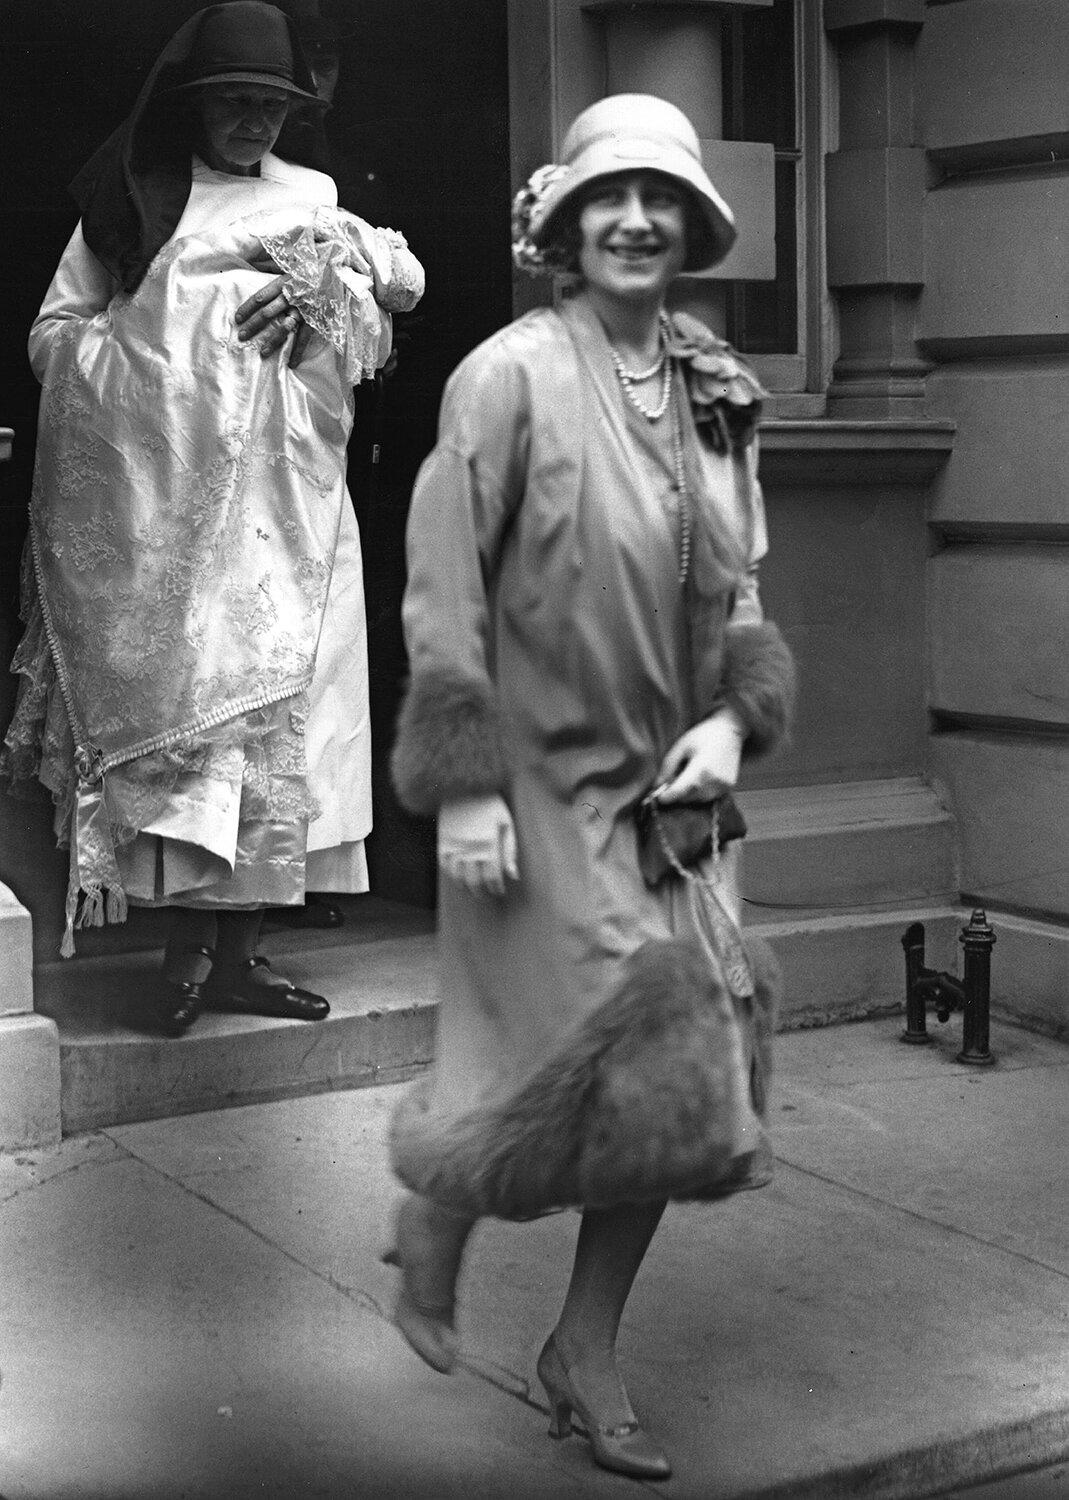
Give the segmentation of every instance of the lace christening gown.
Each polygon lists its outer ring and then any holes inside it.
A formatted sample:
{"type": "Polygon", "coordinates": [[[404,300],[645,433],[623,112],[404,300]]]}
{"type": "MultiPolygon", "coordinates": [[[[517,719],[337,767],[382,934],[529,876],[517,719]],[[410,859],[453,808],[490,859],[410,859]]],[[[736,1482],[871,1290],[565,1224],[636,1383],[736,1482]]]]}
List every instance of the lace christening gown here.
{"type": "Polygon", "coordinates": [[[27,629],[12,666],[23,675],[2,767],[15,780],[37,776],[55,798],[57,836],[72,845],[68,929],[81,891],[81,924],[121,915],[127,898],[138,904],[239,907],[300,902],[306,889],[357,891],[368,888],[363,844],[371,825],[366,639],[359,531],[345,484],[345,448],[352,420],[351,386],[386,362],[392,339],[390,312],[410,309],[423,293],[423,273],[401,236],[340,212],[331,178],[267,155],[256,179],[217,173],[195,159],[191,194],[180,223],[133,295],[121,292],[75,230],[30,335],[30,358],[44,389],[24,592],[27,629]],[[289,276],[289,292],[316,333],[299,368],[238,340],[233,311],[278,272],[289,276]]]}

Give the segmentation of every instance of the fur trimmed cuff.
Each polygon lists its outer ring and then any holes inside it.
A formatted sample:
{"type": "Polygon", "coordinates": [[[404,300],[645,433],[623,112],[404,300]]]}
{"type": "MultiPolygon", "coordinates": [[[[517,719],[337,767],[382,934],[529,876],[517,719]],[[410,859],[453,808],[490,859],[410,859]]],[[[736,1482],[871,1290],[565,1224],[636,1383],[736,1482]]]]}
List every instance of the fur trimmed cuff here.
{"type": "Polygon", "coordinates": [[[458,1213],[525,1220],[563,1206],[606,1207],[627,1202],[710,1199],[766,1183],[772,1156],[763,1124],[778,980],[774,961],[766,948],[751,952],[756,986],[753,1004],[736,1008],[700,948],[678,940],[651,940],[631,955],[618,991],[583,1020],[558,1053],[515,1090],[448,1121],[436,1117],[429,1108],[430,1077],[404,1095],[391,1122],[391,1155],[394,1169],[407,1187],[458,1213]]]}
{"type": "Polygon", "coordinates": [[[729,627],[725,633],[718,697],[736,710],[748,730],[743,755],[753,757],[767,754],[776,748],[788,732],[793,714],[796,689],[796,673],[792,654],[777,626],[768,620],[762,623],[729,627]]]}
{"type": "Polygon", "coordinates": [[[421,674],[410,681],[400,712],[390,767],[394,786],[404,808],[418,815],[434,815],[444,801],[505,791],[507,774],[500,721],[492,689],[486,684],[439,669],[421,674]]]}

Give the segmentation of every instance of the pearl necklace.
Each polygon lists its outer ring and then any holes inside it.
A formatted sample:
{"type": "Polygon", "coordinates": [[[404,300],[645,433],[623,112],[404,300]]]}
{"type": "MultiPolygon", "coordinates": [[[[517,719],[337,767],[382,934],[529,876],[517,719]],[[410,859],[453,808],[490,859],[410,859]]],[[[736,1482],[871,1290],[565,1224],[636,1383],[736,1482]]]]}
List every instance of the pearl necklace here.
{"type": "Polygon", "coordinates": [[[661,347],[658,359],[646,370],[628,371],[617,349],[610,343],[610,352],[615,371],[625,397],[635,410],[651,423],[660,419],[667,409],[670,397],[672,378],[672,365],[667,353],[665,330],[663,320],[659,333],[661,347]],[[649,379],[663,370],[661,392],[657,405],[651,410],[640,401],[633,388],[635,384],[649,379]]]}
{"type": "MultiPolygon", "coordinates": [[[[610,343],[610,354],[623,394],[633,408],[650,423],[659,420],[667,410],[671,399],[674,369],[667,348],[667,319],[662,315],[660,332],[661,350],[657,360],[646,370],[628,371],[616,348],[610,343]],[[657,406],[651,409],[642,404],[632,388],[634,384],[651,378],[663,369],[661,394],[657,406]]],[[[678,498],[680,535],[678,573],[680,585],[684,585],[688,576],[692,541],[692,525],[690,499],[686,479],[681,422],[678,409],[673,406],[671,427],[672,449],[673,486],[678,498]]]]}
{"type": "Polygon", "coordinates": [[[656,374],[660,373],[665,363],[666,351],[662,344],[660,352],[656,360],[647,369],[639,371],[630,371],[623,366],[622,358],[614,347],[613,354],[619,376],[626,384],[639,383],[652,378],[656,374]]]}

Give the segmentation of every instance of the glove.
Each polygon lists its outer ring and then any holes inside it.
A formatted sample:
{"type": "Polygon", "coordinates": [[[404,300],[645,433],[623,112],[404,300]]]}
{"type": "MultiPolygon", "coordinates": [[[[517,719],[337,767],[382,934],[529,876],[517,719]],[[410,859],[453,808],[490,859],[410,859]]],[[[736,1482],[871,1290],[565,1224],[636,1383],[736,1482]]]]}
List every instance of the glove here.
{"type": "Polygon", "coordinates": [[[707,801],[734,787],[738,779],[742,748],[746,735],[745,727],[733,708],[724,707],[683,734],[666,754],[658,773],[658,785],[653,795],[661,802],[692,801],[707,801]]]}
{"type": "Polygon", "coordinates": [[[475,895],[492,894],[503,896],[506,890],[505,879],[519,879],[515,825],[507,804],[498,793],[484,796],[458,799],[443,803],[438,816],[438,863],[441,870],[451,878],[463,884],[475,895]]]}

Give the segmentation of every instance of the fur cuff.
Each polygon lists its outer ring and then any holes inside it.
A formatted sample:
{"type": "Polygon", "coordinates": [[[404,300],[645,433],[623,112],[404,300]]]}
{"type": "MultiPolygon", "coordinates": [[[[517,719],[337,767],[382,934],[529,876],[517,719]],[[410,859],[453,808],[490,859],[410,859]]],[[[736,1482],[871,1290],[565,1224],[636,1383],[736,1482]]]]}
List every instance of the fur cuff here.
{"type": "Polygon", "coordinates": [[[393,782],[402,805],[413,814],[433,815],[446,800],[505,791],[507,776],[500,721],[492,689],[488,685],[444,671],[431,671],[418,676],[410,682],[399,716],[391,763],[393,782]]]}
{"type": "Polygon", "coordinates": [[[754,1167],[771,1159],[762,1119],[778,978],[767,951],[753,954],[757,990],[753,1005],[737,1010],[700,949],[679,940],[649,941],[630,958],[619,990],[581,1023],[560,1052],[514,1092],[449,1121],[434,1117],[429,1105],[431,1078],[423,1080],[401,1100],[392,1124],[391,1152],[394,1169],[407,1187],[456,1212],[524,1220],[563,1206],[604,1207],[622,1203],[717,1197],[768,1181],[754,1167]]]}
{"type": "Polygon", "coordinates": [[[788,732],[793,714],[796,686],[796,674],[792,655],[776,624],[768,621],[757,624],[730,627],[725,631],[723,660],[718,697],[736,710],[748,730],[743,754],[750,757],[767,754],[776,748],[788,732]]]}

